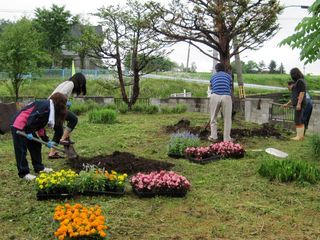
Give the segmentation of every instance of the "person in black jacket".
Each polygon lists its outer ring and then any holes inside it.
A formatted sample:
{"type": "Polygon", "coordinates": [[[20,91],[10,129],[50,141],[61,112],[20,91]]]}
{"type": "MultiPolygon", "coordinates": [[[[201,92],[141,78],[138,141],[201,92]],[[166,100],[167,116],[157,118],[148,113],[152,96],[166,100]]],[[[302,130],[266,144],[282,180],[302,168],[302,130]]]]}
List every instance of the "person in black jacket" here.
{"type": "Polygon", "coordinates": [[[48,137],[46,136],[44,127],[47,125],[52,128],[53,128],[55,124],[60,124],[64,121],[67,111],[66,107],[67,99],[62,93],[56,93],[51,96],[49,100],[39,101],[35,101],[27,105],[16,114],[11,125],[11,129],[18,173],[19,177],[28,180],[32,180],[37,177],[31,174],[26,157],[28,149],[30,153],[33,167],[35,172],[37,173],[41,171],[49,172],[53,169],[44,167],[42,163],[41,148],[41,144],[31,140],[34,138],[38,138],[36,131],[42,140],[46,141],[49,148],[52,148],[53,142],[49,141],[48,137]],[[27,138],[18,134],[17,135],[17,130],[23,131],[27,134],[27,138]]]}

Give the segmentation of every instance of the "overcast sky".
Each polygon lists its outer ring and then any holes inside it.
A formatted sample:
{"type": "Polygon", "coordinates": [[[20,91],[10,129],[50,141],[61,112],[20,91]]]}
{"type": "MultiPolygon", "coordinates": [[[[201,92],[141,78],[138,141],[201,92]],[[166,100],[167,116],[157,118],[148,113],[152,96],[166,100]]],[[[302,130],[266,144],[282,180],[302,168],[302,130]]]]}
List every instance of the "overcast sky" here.
{"type": "MultiPolygon", "coordinates": [[[[320,75],[320,60],[312,64],[304,65],[299,59],[299,50],[293,50],[286,46],[279,47],[278,45],[281,40],[293,33],[296,25],[300,22],[302,18],[308,15],[308,10],[297,7],[287,7],[279,18],[281,29],[271,40],[264,43],[264,45],[258,51],[245,51],[240,56],[243,61],[253,60],[257,62],[263,61],[268,65],[271,60],[275,60],[278,64],[283,63],[287,72],[294,67],[298,67],[307,74],[308,73],[320,75]]],[[[1,0],[0,3],[0,18],[15,20],[19,19],[23,15],[33,17],[32,13],[35,8],[40,7],[50,8],[52,4],[62,5],[73,14],[81,14],[88,19],[88,13],[93,13],[100,7],[118,3],[124,4],[126,0],[115,0],[111,1],[107,0],[92,0],[88,1],[70,0],[1,0]]],[[[191,47],[190,58],[190,63],[195,62],[197,66],[197,71],[211,71],[212,67],[212,60],[202,54],[196,49],[191,47]]],[[[180,43],[174,46],[174,50],[169,57],[178,64],[182,63],[186,66],[187,58],[187,52],[188,44],[184,43],[180,43]]],[[[310,5],[315,1],[311,0],[280,0],[281,3],[286,6],[299,5],[310,5]]],[[[168,0],[161,0],[161,2],[168,2],[168,0]]]]}

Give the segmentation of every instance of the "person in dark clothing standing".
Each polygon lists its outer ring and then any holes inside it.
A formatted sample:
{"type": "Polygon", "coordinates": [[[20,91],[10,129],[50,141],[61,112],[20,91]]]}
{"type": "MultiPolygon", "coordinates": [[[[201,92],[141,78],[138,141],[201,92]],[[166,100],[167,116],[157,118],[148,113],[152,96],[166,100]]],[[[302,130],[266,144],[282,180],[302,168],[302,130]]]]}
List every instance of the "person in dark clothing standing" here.
{"type": "MultiPolygon", "coordinates": [[[[302,121],[304,124],[304,135],[305,135],[307,128],[308,130],[309,121],[311,117],[313,109],[313,104],[312,99],[309,93],[307,91],[306,94],[306,105],[303,112],[302,117],[302,121]]],[[[288,89],[291,93],[295,86],[295,82],[292,80],[290,81],[288,81],[288,89]]],[[[292,101],[290,100],[288,103],[284,104],[284,107],[288,107],[289,103],[290,105],[292,101]]]]}
{"type": "Polygon", "coordinates": [[[47,172],[51,172],[52,168],[46,168],[42,163],[41,144],[31,139],[40,137],[43,140],[47,142],[47,145],[50,149],[55,144],[49,140],[45,133],[44,127],[47,125],[50,127],[54,128],[55,124],[62,124],[66,115],[66,107],[67,99],[62,93],[56,93],[51,96],[49,100],[39,101],[32,102],[19,111],[14,118],[11,127],[14,149],[19,177],[29,181],[35,179],[36,177],[30,173],[28,163],[26,158],[27,150],[30,152],[33,168],[36,173],[42,171],[47,172]],[[27,133],[27,138],[17,133],[18,130],[27,133]],[[36,132],[38,132],[38,136],[37,136],[36,132]]]}
{"type": "Polygon", "coordinates": [[[287,107],[291,103],[295,110],[294,122],[295,120],[296,132],[296,136],[290,139],[295,140],[303,140],[304,138],[305,126],[304,124],[303,113],[305,109],[306,105],[306,84],[304,80],[304,76],[298,68],[293,68],[290,72],[291,77],[294,83],[292,86],[291,100],[286,104],[284,104],[284,107],[287,107]]]}

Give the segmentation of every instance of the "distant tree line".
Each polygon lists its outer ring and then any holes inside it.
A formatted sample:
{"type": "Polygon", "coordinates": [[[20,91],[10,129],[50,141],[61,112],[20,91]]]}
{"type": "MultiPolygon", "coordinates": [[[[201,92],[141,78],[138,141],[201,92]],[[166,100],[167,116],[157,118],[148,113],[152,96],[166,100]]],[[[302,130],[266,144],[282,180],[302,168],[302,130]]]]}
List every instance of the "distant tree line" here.
{"type": "MultiPolygon", "coordinates": [[[[242,65],[242,72],[245,73],[261,73],[280,74],[284,74],[286,73],[285,70],[283,63],[277,64],[275,60],[271,60],[269,64],[266,64],[263,60],[259,62],[258,63],[252,60],[247,61],[249,62],[245,62],[241,61],[242,65]]],[[[231,65],[234,72],[236,68],[235,63],[235,62],[232,62],[231,65]]]]}

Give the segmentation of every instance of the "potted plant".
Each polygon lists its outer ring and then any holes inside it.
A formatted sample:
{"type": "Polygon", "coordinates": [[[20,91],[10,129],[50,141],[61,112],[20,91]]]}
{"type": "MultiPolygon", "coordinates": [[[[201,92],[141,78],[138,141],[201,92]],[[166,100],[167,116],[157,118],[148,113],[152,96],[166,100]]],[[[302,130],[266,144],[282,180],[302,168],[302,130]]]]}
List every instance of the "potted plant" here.
{"type": "Polygon", "coordinates": [[[76,239],[78,240],[83,239],[106,240],[108,227],[106,224],[105,218],[102,214],[101,208],[97,206],[88,208],[83,206],[80,204],[71,205],[67,203],[63,205],[58,205],[55,209],[54,216],[54,220],[58,222],[59,226],[54,234],[59,240],[76,239]]]}
{"type": "Polygon", "coordinates": [[[224,142],[223,142],[212,144],[209,147],[212,152],[213,153],[217,154],[224,158],[240,158],[244,157],[245,151],[243,147],[239,144],[238,144],[228,141],[224,142]]]}
{"type": "Polygon", "coordinates": [[[94,167],[90,167],[85,170],[80,172],[76,180],[76,185],[78,190],[80,194],[85,195],[103,195],[122,196],[125,191],[125,181],[127,177],[127,174],[121,174],[114,171],[109,172],[102,169],[99,169],[94,167]]]}
{"type": "Polygon", "coordinates": [[[170,140],[168,147],[168,156],[176,158],[179,158],[184,157],[184,152],[186,148],[191,147],[195,147],[200,146],[200,141],[199,137],[195,135],[188,132],[184,132],[180,133],[172,134],[170,140]]]}
{"type": "Polygon", "coordinates": [[[178,174],[172,171],[155,171],[147,174],[143,173],[138,173],[131,178],[130,183],[134,192],[140,197],[153,197],[157,195],[167,196],[174,197],[184,197],[190,189],[190,183],[185,177],[178,174]]]}
{"type": "Polygon", "coordinates": [[[74,196],[75,185],[74,184],[75,179],[77,176],[76,172],[69,170],[60,170],[62,171],[46,173],[42,172],[36,179],[36,183],[37,197],[38,200],[57,199],[70,198],[74,196]]]}
{"type": "Polygon", "coordinates": [[[209,162],[220,159],[219,155],[214,154],[209,147],[190,147],[192,148],[188,148],[185,150],[185,154],[186,158],[193,162],[201,164],[209,163],[209,162]]]}

